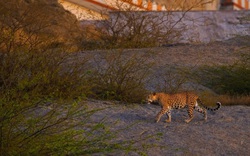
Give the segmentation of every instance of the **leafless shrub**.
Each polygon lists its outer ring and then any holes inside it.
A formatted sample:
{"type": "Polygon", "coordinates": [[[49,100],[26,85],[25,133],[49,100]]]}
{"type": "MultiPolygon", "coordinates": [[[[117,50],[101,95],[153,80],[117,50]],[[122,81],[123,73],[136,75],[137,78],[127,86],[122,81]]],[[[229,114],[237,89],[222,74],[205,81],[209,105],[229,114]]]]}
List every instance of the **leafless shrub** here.
{"type": "MultiPolygon", "coordinates": [[[[157,91],[160,91],[170,93],[175,93],[180,91],[187,90],[186,85],[189,81],[190,83],[190,70],[184,67],[177,67],[169,65],[165,65],[165,66],[158,67],[161,69],[159,70],[155,70],[158,71],[154,73],[153,80],[157,80],[157,83],[155,83],[155,87],[157,91]]],[[[192,90],[191,87],[189,87],[189,90],[192,90]]]]}
{"type": "Polygon", "coordinates": [[[181,22],[185,16],[187,12],[198,6],[211,2],[207,0],[199,0],[191,5],[185,5],[188,1],[181,2],[182,5],[174,6],[171,10],[160,12],[145,12],[128,5],[124,3],[114,3],[115,7],[120,11],[109,12],[109,18],[98,22],[99,24],[93,26],[95,29],[94,34],[93,31],[89,31],[90,35],[96,37],[99,47],[96,48],[131,48],[152,47],[162,45],[175,43],[179,41],[182,34],[187,28],[186,24],[181,22]],[[171,11],[176,9],[183,11],[176,15],[171,11]]]}
{"type": "Polygon", "coordinates": [[[153,64],[146,60],[148,59],[142,55],[136,53],[132,54],[131,53],[127,55],[125,51],[120,50],[118,51],[110,51],[101,53],[99,58],[96,58],[96,63],[94,77],[96,86],[94,91],[99,97],[107,99],[112,99],[125,101],[130,102],[141,102],[142,99],[144,99],[146,91],[145,84],[147,80],[150,69],[153,64]]]}
{"type": "Polygon", "coordinates": [[[182,11],[199,10],[204,10],[206,9],[206,5],[209,4],[215,3],[214,2],[214,0],[162,0],[162,3],[167,5],[167,10],[175,10],[182,11]]]}
{"type": "Polygon", "coordinates": [[[101,34],[100,38],[103,43],[108,47],[116,47],[114,48],[121,47],[128,48],[132,47],[136,48],[145,47],[151,47],[174,42],[176,38],[180,37],[181,31],[174,27],[175,22],[172,18],[169,12],[165,12],[161,14],[154,14],[150,12],[144,13],[146,12],[116,12],[111,14],[110,20],[103,21],[103,26],[107,29],[100,29],[101,34]]]}

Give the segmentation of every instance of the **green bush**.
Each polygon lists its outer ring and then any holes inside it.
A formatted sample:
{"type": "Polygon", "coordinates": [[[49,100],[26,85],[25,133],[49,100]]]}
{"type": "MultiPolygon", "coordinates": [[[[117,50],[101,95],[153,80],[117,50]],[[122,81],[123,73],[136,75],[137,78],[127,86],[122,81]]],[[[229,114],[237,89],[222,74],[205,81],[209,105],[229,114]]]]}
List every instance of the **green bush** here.
{"type": "Polygon", "coordinates": [[[199,69],[195,74],[199,75],[200,79],[200,83],[212,89],[218,93],[222,94],[239,95],[249,95],[250,93],[250,67],[249,69],[250,62],[249,55],[250,57],[248,50],[242,54],[242,58],[236,63],[232,65],[211,66],[206,66],[199,69]]]}

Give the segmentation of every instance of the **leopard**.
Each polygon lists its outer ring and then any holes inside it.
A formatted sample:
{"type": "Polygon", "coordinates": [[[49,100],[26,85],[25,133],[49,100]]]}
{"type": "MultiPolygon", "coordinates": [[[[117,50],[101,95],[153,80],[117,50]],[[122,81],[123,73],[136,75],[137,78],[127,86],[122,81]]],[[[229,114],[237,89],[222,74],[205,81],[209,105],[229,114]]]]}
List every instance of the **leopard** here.
{"type": "Polygon", "coordinates": [[[193,112],[194,110],[204,115],[204,120],[207,121],[207,110],[212,111],[216,111],[220,109],[222,104],[220,103],[222,102],[217,102],[217,107],[215,108],[211,108],[204,105],[197,94],[194,92],[186,92],[175,93],[171,94],[162,92],[157,92],[159,93],[154,92],[148,95],[147,100],[148,104],[156,104],[158,103],[161,107],[162,108],[155,118],[155,122],[158,123],[163,115],[167,113],[168,118],[165,122],[171,122],[171,110],[174,109],[180,109],[187,108],[187,110],[189,118],[184,120],[187,123],[191,122],[194,117],[194,113],[193,112]]]}

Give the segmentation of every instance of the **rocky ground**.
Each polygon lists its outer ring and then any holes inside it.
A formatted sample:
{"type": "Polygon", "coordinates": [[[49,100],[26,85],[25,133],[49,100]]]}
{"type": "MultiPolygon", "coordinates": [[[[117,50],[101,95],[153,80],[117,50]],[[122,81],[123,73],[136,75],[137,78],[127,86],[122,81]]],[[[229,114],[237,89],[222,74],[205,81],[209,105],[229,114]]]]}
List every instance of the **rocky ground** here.
{"type": "MultiPolygon", "coordinates": [[[[151,156],[176,155],[181,155],[200,156],[200,155],[233,156],[237,155],[246,156],[250,154],[250,107],[246,106],[223,106],[223,103],[221,109],[214,113],[208,113],[208,120],[204,121],[202,115],[197,112],[195,112],[193,121],[187,124],[183,121],[188,117],[186,110],[173,110],[172,115],[172,123],[166,123],[164,122],[167,116],[163,116],[159,123],[155,123],[154,121],[156,114],[161,110],[160,106],[143,104],[119,104],[112,102],[93,100],[88,100],[86,103],[90,109],[107,108],[96,113],[91,117],[93,121],[98,122],[105,119],[107,125],[111,127],[112,130],[124,129],[126,130],[121,131],[115,140],[124,140],[128,139],[139,140],[148,136],[152,135],[155,136],[144,141],[140,141],[135,145],[148,155],[151,156]]],[[[145,54],[146,53],[153,55],[152,59],[156,64],[157,68],[161,68],[165,65],[171,65],[193,67],[204,65],[227,64],[232,64],[239,60],[239,52],[241,48],[241,41],[232,40],[220,44],[215,43],[204,45],[170,45],[163,47],[148,49],[128,50],[128,52],[145,54]]],[[[133,152],[127,155],[139,155],[133,152]]],[[[118,155],[116,153],[112,155],[118,155]]]]}
{"type": "MultiPolygon", "coordinates": [[[[110,102],[92,100],[87,102],[90,109],[103,108],[107,108],[94,114],[91,118],[97,122],[105,118],[106,124],[110,126],[113,131],[129,127],[125,130],[120,132],[116,139],[120,140],[129,139],[139,139],[151,135],[155,135],[155,137],[139,142],[136,146],[150,156],[173,155],[188,155],[192,156],[197,155],[222,155],[233,156],[237,155],[246,156],[250,154],[250,124],[249,120],[250,116],[250,107],[244,106],[223,106],[220,110],[215,113],[208,113],[208,120],[205,122],[202,115],[196,112],[193,121],[187,124],[183,121],[188,117],[185,109],[181,110],[174,110],[172,114],[172,123],[166,123],[164,122],[167,116],[163,116],[159,123],[155,123],[154,119],[156,115],[161,109],[159,105],[138,104],[131,105],[117,104],[110,102]],[[146,143],[150,148],[144,149],[146,143]]],[[[139,155],[136,153],[130,153],[127,155],[139,155]]]]}

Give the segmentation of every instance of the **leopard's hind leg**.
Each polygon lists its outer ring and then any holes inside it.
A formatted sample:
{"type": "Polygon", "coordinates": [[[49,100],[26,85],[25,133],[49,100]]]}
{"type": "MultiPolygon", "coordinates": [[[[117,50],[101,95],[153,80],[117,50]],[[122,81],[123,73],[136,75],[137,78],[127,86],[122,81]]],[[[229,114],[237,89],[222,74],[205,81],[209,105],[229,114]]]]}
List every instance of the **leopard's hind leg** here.
{"type": "Polygon", "coordinates": [[[199,106],[197,102],[196,103],[194,108],[195,110],[196,111],[203,114],[204,115],[204,119],[206,122],[207,118],[207,111],[203,108],[199,106]]]}
{"type": "Polygon", "coordinates": [[[193,114],[194,106],[193,105],[195,104],[191,103],[191,105],[188,105],[188,112],[189,118],[184,121],[187,123],[188,123],[193,119],[194,115],[193,114]]]}

